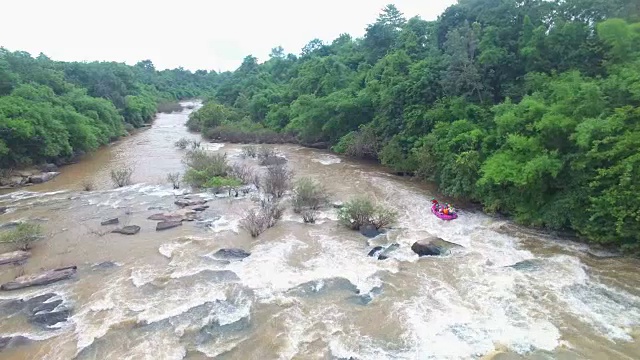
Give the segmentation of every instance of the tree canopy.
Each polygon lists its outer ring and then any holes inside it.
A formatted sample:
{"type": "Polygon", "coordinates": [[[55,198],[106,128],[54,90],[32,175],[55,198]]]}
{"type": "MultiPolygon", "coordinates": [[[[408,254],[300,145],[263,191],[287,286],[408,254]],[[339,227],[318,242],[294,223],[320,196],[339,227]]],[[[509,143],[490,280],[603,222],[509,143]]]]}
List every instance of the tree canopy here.
{"type": "MultiPolygon", "coordinates": [[[[393,5],[387,6],[358,40],[344,34],[328,44],[314,38],[296,56],[276,47],[267,61],[258,64],[256,57],[248,56],[236,71],[219,75],[214,97],[189,123],[207,134],[222,134],[215,128],[235,126],[239,129],[268,130],[292,134],[302,143],[329,143],[335,151],[375,158],[400,173],[413,174],[437,183],[444,195],[481,202],[487,210],[510,215],[521,223],[553,229],[572,229],[590,241],[620,246],[631,251],[640,251],[640,127],[640,7],[636,0],[460,0],[431,22],[416,17],[408,19],[393,5]]],[[[16,80],[0,71],[0,91],[6,92],[16,80]]],[[[57,77],[52,75],[43,80],[55,84],[57,77]]],[[[114,101],[125,92],[117,90],[114,101]]]]}
{"type": "Polygon", "coordinates": [[[93,62],[89,63],[53,61],[42,53],[33,58],[29,53],[18,51],[12,52],[0,47],[0,169],[24,166],[47,161],[61,161],[72,156],[93,150],[124,134],[130,129],[143,125],[154,117],[158,103],[199,96],[213,91],[218,78],[216,73],[204,71],[191,72],[181,69],[157,71],[150,60],[141,61],[134,66],[112,62],[93,62]]]}

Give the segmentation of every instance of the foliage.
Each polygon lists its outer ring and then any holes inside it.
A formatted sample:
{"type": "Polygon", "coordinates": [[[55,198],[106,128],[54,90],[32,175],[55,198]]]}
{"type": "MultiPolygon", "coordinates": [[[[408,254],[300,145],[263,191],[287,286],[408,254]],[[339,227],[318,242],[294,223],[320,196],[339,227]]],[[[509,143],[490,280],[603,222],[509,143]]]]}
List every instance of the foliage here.
{"type": "Polygon", "coordinates": [[[290,190],[291,184],[292,172],[283,164],[278,164],[267,168],[267,171],[261,182],[261,189],[263,189],[265,193],[271,196],[275,199],[279,199],[283,197],[286,191],[290,190]]]}
{"type": "Polygon", "coordinates": [[[143,61],[133,66],[112,62],[64,62],[54,61],[42,54],[36,57],[24,52],[0,48],[0,168],[13,168],[48,162],[64,163],[77,155],[92,151],[101,146],[152,120],[158,108],[158,104],[207,93],[213,90],[218,80],[218,74],[201,71],[192,72],[180,69],[157,71],[149,60],[143,61]]]}
{"type": "Polygon", "coordinates": [[[172,184],[174,190],[175,189],[179,189],[181,184],[181,174],[178,172],[174,173],[171,173],[167,174],[167,181],[172,184]]]}
{"type": "Polygon", "coordinates": [[[268,200],[270,201],[262,201],[259,209],[252,209],[246,212],[245,216],[240,221],[240,226],[251,234],[252,238],[258,236],[267,229],[273,227],[281,217],[283,212],[283,209],[277,201],[268,200]]]}
{"type": "Polygon", "coordinates": [[[15,245],[18,250],[29,250],[34,242],[42,239],[42,231],[40,225],[28,223],[20,223],[17,227],[11,230],[0,233],[0,243],[10,243],[15,245]]]}
{"type": "Polygon", "coordinates": [[[89,179],[84,179],[81,184],[83,192],[84,191],[91,191],[95,190],[95,185],[93,181],[89,179]]]}
{"type": "Polygon", "coordinates": [[[392,224],[396,221],[397,215],[394,211],[382,206],[376,206],[372,201],[365,197],[356,197],[344,204],[344,205],[339,211],[339,220],[341,224],[353,230],[357,230],[366,225],[372,225],[379,229],[386,227],[392,224]]]}
{"type": "Polygon", "coordinates": [[[250,146],[246,146],[242,147],[242,153],[243,157],[256,158],[258,153],[258,149],[254,146],[252,145],[248,145],[250,146]]]}
{"type": "Polygon", "coordinates": [[[123,187],[131,184],[131,178],[133,174],[134,170],[131,166],[122,166],[115,169],[112,169],[110,173],[111,179],[115,187],[123,187]]]}
{"type": "Polygon", "coordinates": [[[296,181],[293,191],[292,203],[294,212],[299,213],[314,211],[318,210],[327,205],[329,201],[328,193],[325,187],[309,178],[301,178],[296,181]]]}
{"type": "Polygon", "coordinates": [[[183,181],[193,187],[199,188],[206,187],[205,184],[212,179],[217,178],[226,178],[230,170],[227,160],[226,154],[215,154],[207,152],[206,150],[197,149],[188,152],[184,155],[183,163],[188,167],[183,177],[183,181]]]}
{"type": "Polygon", "coordinates": [[[183,137],[184,138],[182,138],[175,142],[175,146],[180,149],[186,149],[189,144],[190,144],[190,140],[187,139],[183,137]]]}

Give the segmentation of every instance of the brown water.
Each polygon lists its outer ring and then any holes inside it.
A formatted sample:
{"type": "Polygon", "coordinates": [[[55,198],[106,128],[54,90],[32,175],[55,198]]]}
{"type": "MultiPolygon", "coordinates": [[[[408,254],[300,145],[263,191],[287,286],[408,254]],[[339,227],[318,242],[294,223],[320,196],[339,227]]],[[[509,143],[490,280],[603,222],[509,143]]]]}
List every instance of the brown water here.
{"type": "MultiPolygon", "coordinates": [[[[159,114],[152,127],[101,150],[80,163],[63,168],[61,176],[50,182],[0,197],[0,206],[10,206],[10,212],[0,216],[0,224],[15,220],[40,221],[48,236],[34,247],[32,258],[23,266],[0,266],[0,282],[44,269],[75,264],[79,267],[76,279],[38,288],[0,293],[0,337],[23,335],[32,341],[0,352],[1,359],[480,359],[637,359],[640,352],[640,278],[637,261],[628,259],[596,259],[587,255],[582,245],[518,229],[480,213],[463,212],[457,221],[442,222],[429,213],[430,188],[390,175],[377,166],[354,162],[320,151],[293,146],[277,146],[297,176],[312,176],[330,189],[335,200],[346,200],[354,194],[365,194],[399,211],[399,223],[385,235],[369,241],[361,235],[338,227],[334,209],[324,210],[317,225],[306,225],[289,210],[279,224],[254,240],[237,225],[245,210],[257,205],[250,197],[218,198],[211,194],[193,194],[210,200],[200,220],[162,232],[155,232],[155,222],[145,219],[151,214],[176,208],[172,201],[187,190],[172,190],[164,180],[168,172],[183,171],[182,154],[172,144],[181,137],[200,138],[183,127],[190,109],[180,113],[159,114]],[[53,292],[71,312],[70,320],[53,328],[34,325],[21,313],[13,314],[2,309],[13,299],[27,299],[53,292]],[[465,246],[446,257],[419,258],[409,250],[412,242],[433,235],[465,246]],[[123,164],[135,164],[134,185],[121,189],[111,189],[109,170],[123,164]],[[100,226],[100,221],[117,215],[122,223],[142,226],[141,232],[133,237],[108,233],[114,227],[100,226]],[[219,261],[210,256],[218,250],[231,247],[252,252],[243,261],[219,261]],[[399,242],[400,248],[382,262],[366,255],[372,246],[399,242]],[[89,180],[98,187],[94,192],[81,192],[82,184],[89,180]],[[92,265],[106,261],[117,263],[113,268],[97,268],[92,265]],[[531,266],[508,267],[524,260],[531,266]]],[[[241,161],[239,145],[205,144],[208,149],[227,153],[231,161],[241,161]]]]}

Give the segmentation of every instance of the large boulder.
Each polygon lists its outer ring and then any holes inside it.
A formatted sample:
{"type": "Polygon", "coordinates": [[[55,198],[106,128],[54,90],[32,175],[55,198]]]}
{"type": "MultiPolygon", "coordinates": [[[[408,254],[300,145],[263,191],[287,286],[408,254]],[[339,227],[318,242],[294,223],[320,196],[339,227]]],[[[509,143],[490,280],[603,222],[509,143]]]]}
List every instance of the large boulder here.
{"type": "Polygon", "coordinates": [[[46,271],[38,274],[30,275],[25,275],[17,278],[10,282],[1,285],[0,290],[14,290],[32,286],[46,285],[52,283],[70,278],[71,277],[76,274],[77,268],[76,266],[71,266],[69,267],[62,268],[46,271]]]}
{"type": "Polygon", "coordinates": [[[177,205],[181,207],[186,207],[200,205],[204,204],[208,201],[207,200],[199,199],[193,199],[186,198],[182,199],[179,199],[174,202],[177,205]]]}
{"type": "Polygon", "coordinates": [[[27,251],[13,251],[15,252],[11,252],[0,254],[0,265],[5,264],[9,264],[20,263],[26,260],[30,257],[31,253],[27,251]]]}
{"type": "Polygon", "coordinates": [[[163,222],[159,222],[156,226],[156,231],[160,231],[169,229],[180,226],[182,225],[182,221],[161,221],[163,222]]]}
{"type": "Polygon", "coordinates": [[[112,233],[117,233],[127,235],[133,235],[137,234],[140,230],[140,226],[135,225],[131,225],[129,226],[125,226],[125,227],[113,230],[112,233]]]}
{"type": "Polygon", "coordinates": [[[454,248],[461,247],[461,245],[449,242],[437,237],[431,237],[415,242],[410,249],[420,256],[432,256],[445,255],[449,253],[454,248]]]}
{"type": "Polygon", "coordinates": [[[223,259],[243,259],[251,255],[250,254],[250,253],[244,250],[236,248],[224,248],[226,249],[221,249],[219,250],[215,253],[213,255],[214,258],[223,259]]]}
{"type": "Polygon", "coordinates": [[[38,184],[46,182],[52,179],[60,174],[59,172],[47,172],[36,175],[34,175],[29,178],[29,182],[34,184],[38,184]]]}

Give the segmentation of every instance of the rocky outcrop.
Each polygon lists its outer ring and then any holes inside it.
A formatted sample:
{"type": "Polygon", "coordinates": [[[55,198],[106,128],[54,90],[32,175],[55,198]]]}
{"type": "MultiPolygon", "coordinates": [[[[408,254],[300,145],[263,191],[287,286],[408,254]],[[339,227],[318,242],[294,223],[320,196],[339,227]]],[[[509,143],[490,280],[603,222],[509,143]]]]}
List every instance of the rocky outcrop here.
{"type": "Polygon", "coordinates": [[[183,208],[173,212],[165,213],[160,213],[154,214],[148,217],[149,220],[160,221],[191,221],[195,220],[196,216],[196,211],[191,208],[183,208]]]}
{"type": "Polygon", "coordinates": [[[251,255],[250,254],[250,253],[238,248],[224,248],[226,249],[221,249],[219,250],[215,253],[213,255],[214,258],[223,259],[243,259],[251,255]]]}
{"type": "Polygon", "coordinates": [[[52,179],[60,174],[59,172],[46,172],[38,175],[34,175],[29,178],[29,182],[34,184],[38,184],[46,182],[52,179]]]}
{"type": "Polygon", "coordinates": [[[127,235],[133,235],[137,234],[140,230],[140,226],[135,225],[131,225],[129,226],[125,226],[125,227],[113,230],[112,233],[117,233],[127,235]]]}
{"type": "Polygon", "coordinates": [[[101,222],[101,225],[105,226],[106,225],[114,225],[119,223],[119,219],[117,218],[111,218],[113,219],[108,219],[101,222]]]}
{"type": "Polygon", "coordinates": [[[36,286],[45,285],[70,278],[71,277],[76,274],[77,268],[76,266],[71,266],[69,267],[61,268],[47,271],[38,274],[21,276],[10,282],[1,285],[0,290],[14,290],[32,286],[36,286]]]}
{"type": "MultiPolygon", "coordinates": [[[[54,293],[48,293],[36,296],[28,299],[10,300],[4,302],[0,301],[0,313],[4,316],[11,317],[24,315],[29,322],[42,328],[47,329],[59,323],[68,321],[71,314],[71,306],[65,302],[63,298],[54,293]]],[[[0,340],[0,350],[2,346],[2,340],[0,340]]]]}
{"type": "Polygon", "coordinates": [[[432,237],[425,239],[421,240],[414,243],[411,248],[414,252],[420,256],[432,256],[445,255],[450,253],[451,249],[461,247],[461,245],[449,242],[437,237],[432,237]]]}
{"type": "Polygon", "coordinates": [[[20,263],[26,260],[30,257],[31,253],[27,251],[13,251],[15,252],[11,252],[0,254],[0,265],[7,264],[11,264],[20,263]]]}
{"type": "Polygon", "coordinates": [[[54,164],[49,163],[41,166],[40,169],[43,172],[57,172],[59,167],[54,164]]]}
{"type": "Polygon", "coordinates": [[[183,199],[179,199],[174,202],[174,204],[179,206],[182,207],[187,207],[205,204],[208,200],[198,199],[193,199],[185,198],[183,199]]]}
{"type": "Polygon", "coordinates": [[[156,226],[156,231],[160,231],[169,229],[183,225],[181,220],[179,221],[165,221],[159,222],[156,226]]]}

